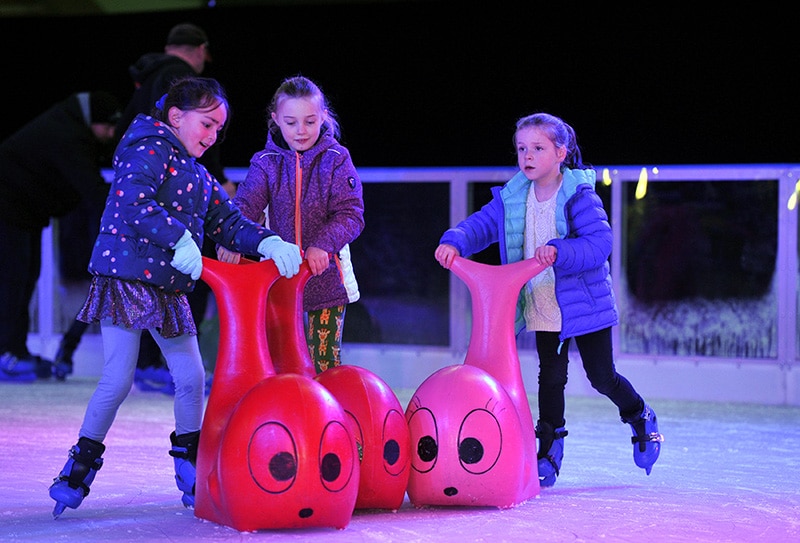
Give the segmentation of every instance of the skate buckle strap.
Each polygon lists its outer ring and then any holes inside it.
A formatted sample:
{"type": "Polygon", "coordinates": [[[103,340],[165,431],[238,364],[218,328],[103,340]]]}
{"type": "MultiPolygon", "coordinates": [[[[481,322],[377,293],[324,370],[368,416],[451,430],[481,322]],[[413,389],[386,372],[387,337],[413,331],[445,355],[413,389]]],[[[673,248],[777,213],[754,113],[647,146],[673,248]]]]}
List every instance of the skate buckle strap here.
{"type": "Polygon", "coordinates": [[[661,443],[664,442],[664,437],[662,434],[655,432],[650,433],[642,435],[638,435],[631,437],[632,444],[653,442],[657,442],[661,443]]]}
{"type": "Polygon", "coordinates": [[[105,447],[98,443],[100,451],[88,449],[83,451],[77,446],[70,449],[69,456],[73,458],[75,462],[84,465],[88,469],[100,470],[103,464],[103,459],[100,455],[104,452],[105,447]]]}
{"type": "Polygon", "coordinates": [[[168,452],[169,455],[175,458],[186,459],[188,460],[190,457],[188,452],[186,449],[180,450],[173,449],[169,451],[168,452]]]}
{"type": "Polygon", "coordinates": [[[90,455],[82,454],[77,447],[73,447],[68,454],[74,460],[69,474],[61,475],[54,479],[54,481],[66,481],[71,488],[79,488],[83,491],[84,497],[89,495],[90,489],[84,482],[91,470],[99,471],[103,464],[103,459],[99,457],[93,459],[90,455]]]}
{"type": "MultiPolygon", "coordinates": [[[[546,458],[553,468],[555,472],[556,476],[560,475],[560,468],[553,455],[547,455],[546,458]]],[[[540,480],[544,478],[545,477],[540,477],[540,480]]]]}
{"type": "MultiPolygon", "coordinates": [[[[78,481],[73,480],[69,475],[60,475],[54,479],[54,482],[66,481],[70,488],[81,489],[84,497],[88,496],[90,492],[90,487],[84,483],[82,479],[78,481]]],[[[79,473],[85,476],[86,472],[79,473]]]]}

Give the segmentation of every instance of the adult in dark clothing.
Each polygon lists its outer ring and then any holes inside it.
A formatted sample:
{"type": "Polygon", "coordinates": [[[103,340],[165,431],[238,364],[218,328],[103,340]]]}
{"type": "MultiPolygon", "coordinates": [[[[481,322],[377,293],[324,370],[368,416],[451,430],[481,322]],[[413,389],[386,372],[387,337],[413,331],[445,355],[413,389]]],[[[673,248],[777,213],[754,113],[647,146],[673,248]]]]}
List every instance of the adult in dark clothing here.
{"type": "Polygon", "coordinates": [[[113,140],[121,108],[116,98],[104,91],[76,93],[57,103],[25,125],[0,144],[0,189],[3,193],[0,205],[0,273],[4,280],[0,281],[0,380],[27,381],[50,376],[53,363],[29,352],[27,338],[30,324],[29,307],[41,269],[41,234],[52,218],[64,216],[84,202],[92,202],[102,207],[108,193],[108,186],[101,174],[104,157],[109,156],[108,146],[113,140]]]}
{"type": "MultiPolygon", "coordinates": [[[[91,277],[87,268],[94,242],[98,235],[101,216],[105,205],[105,199],[101,200],[82,200],[78,207],[58,219],[59,272],[62,285],[66,290],[78,292],[88,290],[91,277]]],[[[53,373],[57,380],[62,381],[73,372],[73,355],[90,324],[75,319],[62,337],[53,364],[53,373]]],[[[110,159],[103,159],[103,166],[110,166],[110,159]]],[[[75,301],[67,296],[65,302],[75,301]]],[[[75,314],[81,306],[73,307],[75,314]]]]}
{"type": "Polygon", "coordinates": [[[164,52],[151,52],[143,55],[128,69],[135,87],[133,95],[123,112],[117,126],[117,135],[120,139],[138,113],[151,114],[159,98],[165,94],[174,80],[201,74],[204,70],[206,62],[210,60],[208,38],[204,30],[190,23],[182,23],[172,28],[168,34],[164,52]]]}
{"type": "MultiPolygon", "coordinates": [[[[208,36],[203,29],[191,23],[182,23],[173,27],[168,34],[164,51],[147,53],[141,56],[129,69],[135,88],[132,98],[127,105],[117,126],[117,134],[120,138],[138,113],[151,114],[157,101],[168,91],[172,82],[183,77],[200,75],[204,70],[207,62],[211,61],[208,36]]],[[[157,390],[169,393],[174,392],[172,380],[157,345],[149,334],[142,334],[138,367],[135,382],[141,388],[147,390],[157,390]]],[[[224,173],[218,146],[212,146],[199,160],[232,196],[231,184],[224,173]]],[[[210,288],[203,282],[199,282],[188,298],[197,325],[203,320],[211,293],[210,288]]],[[[203,255],[216,259],[215,245],[206,239],[203,245],[203,255]]]]}

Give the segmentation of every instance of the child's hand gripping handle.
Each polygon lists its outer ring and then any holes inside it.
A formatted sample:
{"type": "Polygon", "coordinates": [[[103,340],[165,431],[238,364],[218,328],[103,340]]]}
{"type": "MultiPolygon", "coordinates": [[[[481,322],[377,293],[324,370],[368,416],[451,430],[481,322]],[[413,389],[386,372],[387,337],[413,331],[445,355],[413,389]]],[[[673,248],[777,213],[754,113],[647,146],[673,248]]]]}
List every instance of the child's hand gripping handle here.
{"type": "Polygon", "coordinates": [[[268,259],[272,259],[281,275],[287,278],[291,278],[298,273],[302,259],[299,247],[297,245],[283,241],[279,236],[270,236],[260,242],[258,248],[258,253],[268,259]]]}

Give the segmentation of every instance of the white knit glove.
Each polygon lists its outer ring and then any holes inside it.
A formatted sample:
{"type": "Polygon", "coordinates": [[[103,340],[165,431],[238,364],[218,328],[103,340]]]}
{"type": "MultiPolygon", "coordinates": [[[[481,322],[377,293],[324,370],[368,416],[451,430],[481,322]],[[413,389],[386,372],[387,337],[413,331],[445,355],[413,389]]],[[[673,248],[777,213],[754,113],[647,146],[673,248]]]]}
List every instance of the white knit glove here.
{"type": "Polygon", "coordinates": [[[194,280],[200,279],[202,271],[202,257],[200,249],[194,241],[190,232],[187,229],[174,247],[174,256],[170,264],[177,270],[182,273],[189,275],[194,280]]]}
{"type": "Polygon", "coordinates": [[[262,240],[259,244],[257,249],[259,253],[266,258],[273,260],[280,274],[286,278],[290,278],[299,272],[299,268],[302,261],[300,250],[297,245],[283,241],[279,236],[271,236],[262,240]]]}

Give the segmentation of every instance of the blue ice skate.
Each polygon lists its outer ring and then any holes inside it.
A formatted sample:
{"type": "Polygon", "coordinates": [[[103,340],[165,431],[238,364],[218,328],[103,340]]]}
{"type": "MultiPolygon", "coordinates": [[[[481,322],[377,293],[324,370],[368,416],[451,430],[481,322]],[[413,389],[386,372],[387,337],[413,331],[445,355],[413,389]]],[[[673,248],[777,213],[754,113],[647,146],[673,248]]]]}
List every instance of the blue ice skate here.
{"type": "Polygon", "coordinates": [[[659,457],[661,444],[664,440],[664,436],[658,432],[657,418],[655,412],[645,403],[642,411],[631,417],[622,417],[621,420],[631,426],[633,434],[632,439],[634,460],[637,466],[645,470],[647,475],[650,474],[652,467],[659,457]]]}
{"type": "Polygon", "coordinates": [[[21,359],[17,357],[10,352],[5,352],[0,357],[0,381],[31,382],[37,379],[36,369],[37,369],[35,361],[30,359],[21,359]]]}
{"type": "Polygon", "coordinates": [[[553,487],[559,474],[563,458],[564,444],[563,438],[569,433],[562,427],[554,430],[551,424],[542,421],[538,421],[536,427],[536,435],[539,440],[539,448],[537,452],[539,481],[540,487],[553,487]]]}
{"type": "Polygon", "coordinates": [[[97,471],[102,467],[103,461],[101,457],[106,447],[101,443],[85,437],[81,437],[76,445],[72,447],[69,453],[69,458],[61,472],[49,489],[49,496],[57,502],[53,512],[54,518],[58,518],[67,507],[74,509],[78,507],[89,493],[89,487],[93,481],[97,471]]]}
{"type": "Polygon", "coordinates": [[[199,441],[199,431],[195,431],[187,434],[178,435],[174,432],[171,433],[170,438],[172,447],[168,454],[174,458],[175,478],[178,489],[183,492],[182,499],[183,505],[188,508],[193,508],[195,503],[195,489],[197,454],[197,449],[199,441]]]}

